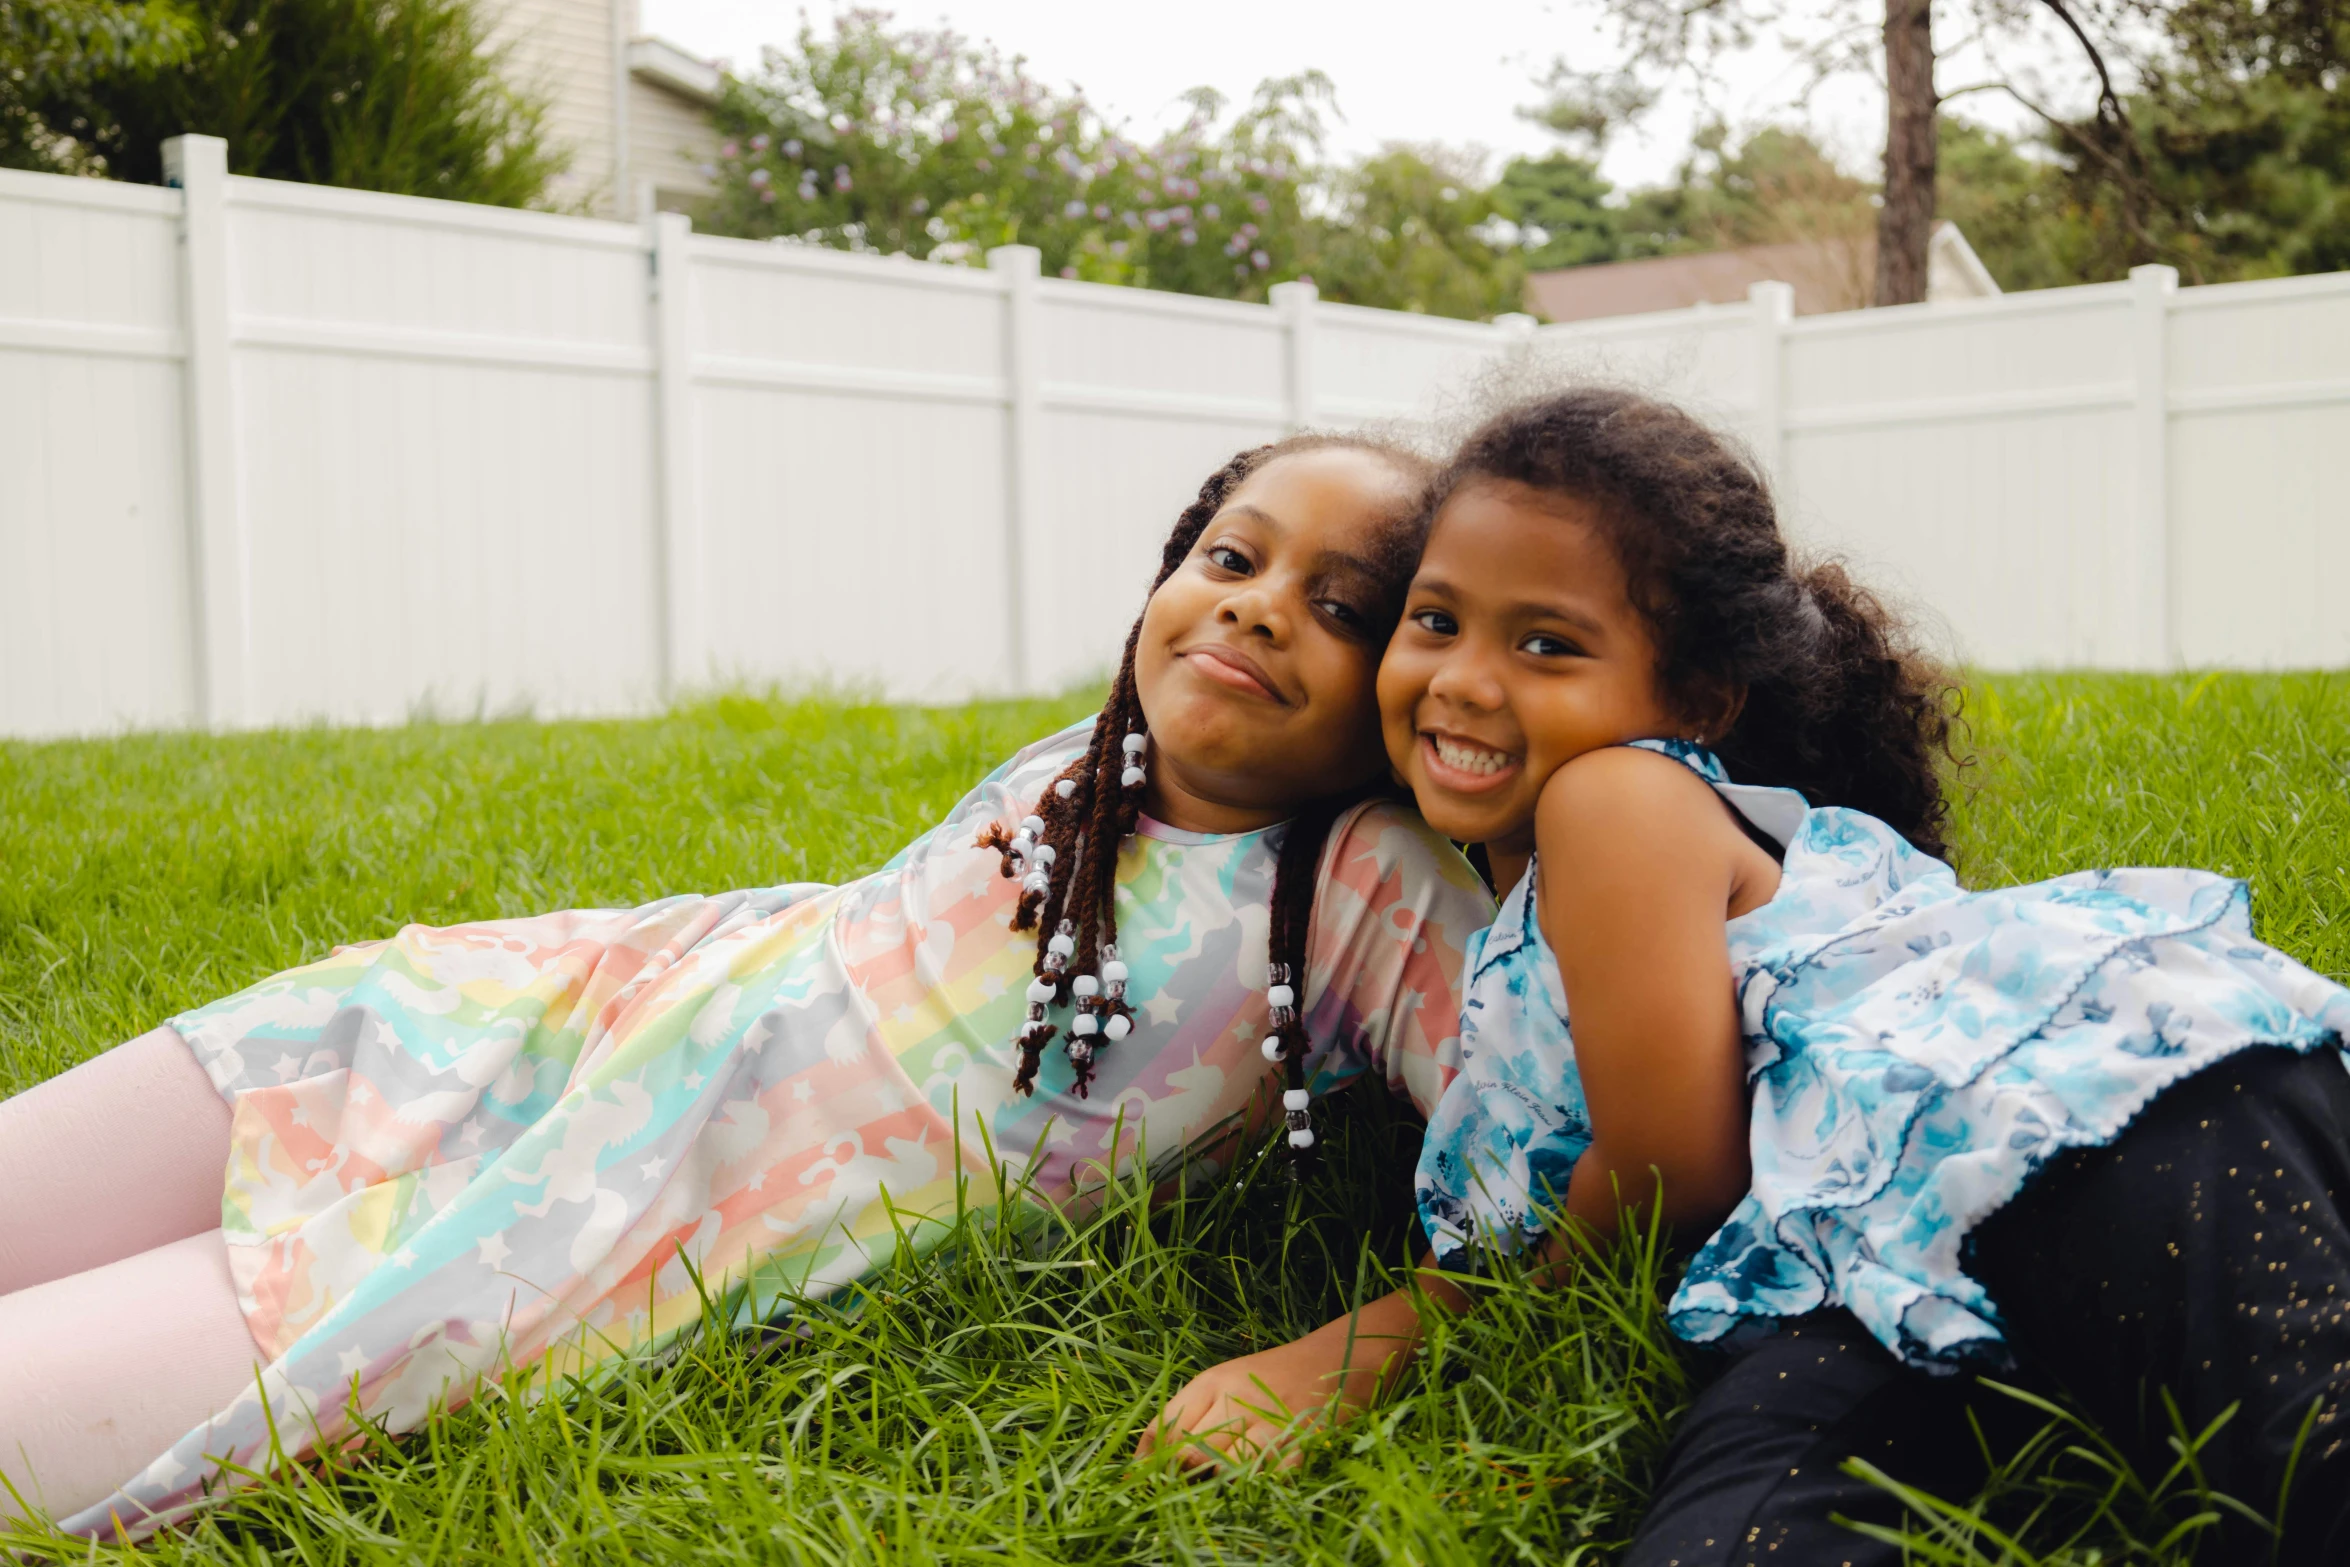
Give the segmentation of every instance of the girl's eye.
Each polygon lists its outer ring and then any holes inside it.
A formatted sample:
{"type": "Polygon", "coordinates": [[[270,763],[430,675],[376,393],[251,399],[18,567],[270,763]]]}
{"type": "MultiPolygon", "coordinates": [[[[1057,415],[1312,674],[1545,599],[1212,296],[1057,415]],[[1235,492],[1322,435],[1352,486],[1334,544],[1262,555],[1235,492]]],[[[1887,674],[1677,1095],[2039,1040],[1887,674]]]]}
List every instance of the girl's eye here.
{"type": "Polygon", "coordinates": [[[1210,546],[1205,553],[1208,560],[1221,569],[1241,575],[1247,575],[1251,569],[1251,564],[1246,556],[1230,546],[1210,546]]]}
{"type": "Polygon", "coordinates": [[[1528,635],[1521,644],[1523,650],[1538,657],[1546,658],[1575,656],[1581,652],[1580,648],[1570,640],[1556,635],[1538,632],[1528,635]]]}
{"type": "Polygon", "coordinates": [[[1423,609],[1413,613],[1411,617],[1413,623],[1432,635],[1441,636],[1451,636],[1457,632],[1457,623],[1449,613],[1439,609],[1423,609]]]}
{"type": "Polygon", "coordinates": [[[1357,607],[1342,600],[1327,599],[1317,601],[1317,607],[1328,617],[1345,629],[1355,631],[1367,629],[1369,622],[1367,615],[1357,607]]]}

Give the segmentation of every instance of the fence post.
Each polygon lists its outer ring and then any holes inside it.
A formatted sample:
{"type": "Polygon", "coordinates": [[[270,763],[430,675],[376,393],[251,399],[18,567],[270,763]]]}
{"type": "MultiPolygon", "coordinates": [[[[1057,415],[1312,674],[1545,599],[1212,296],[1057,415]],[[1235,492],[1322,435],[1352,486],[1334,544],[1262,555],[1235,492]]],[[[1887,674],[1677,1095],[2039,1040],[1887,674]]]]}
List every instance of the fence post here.
{"type": "Polygon", "coordinates": [[[1509,312],[1494,316],[1492,323],[1502,333],[1506,346],[1513,348],[1530,342],[1539,324],[1533,315],[1522,312],[1509,312]]]}
{"type": "Polygon", "coordinates": [[[1042,253],[1033,246],[1008,245],[988,251],[988,267],[1002,278],[1005,290],[1005,363],[1007,438],[1005,461],[1005,602],[1007,616],[1006,661],[1012,689],[1028,691],[1032,674],[1028,632],[1027,539],[1033,530],[1043,469],[1041,371],[1037,333],[1037,289],[1042,253]]]}
{"type": "Polygon", "coordinates": [[[2133,410],[2134,474],[2139,636],[2136,655],[2144,668],[2173,669],[2181,663],[2175,620],[2176,577],[2168,512],[2168,409],[2167,318],[2179,274],[2164,264],[2132,267],[2134,405],[2133,410]]]}
{"type": "Polygon", "coordinates": [[[249,721],[247,677],[249,636],[248,567],[235,475],[236,432],[231,370],[225,140],[210,135],[179,135],[163,142],[165,182],[183,192],[179,233],[180,313],[184,351],[183,410],[194,687],[198,722],[218,729],[249,721]]]}
{"type": "Polygon", "coordinates": [[[693,396],[694,320],[691,307],[690,217],[662,212],[654,217],[651,258],[656,389],[655,432],[662,576],[660,689],[664,699],[673,699],[686,686],[709,675],[704,534],[696,491],[697,450],[693,396]]]}
{"type": "Polygon", "coordinates": [[[1308,427],[1314,422],[1315,390],[1314,336],[1318,286],[1309,280],[1299,280],[1272,285],[1267,298],[1280,315],[1285,328],[1285,423],[1288,434],[1308,427]]]}
{"type": "Polygon", "coordinates": [[[1790,284],[1780,281],[1759,281],[1749,286],[1749,298],[1754,336],[1755,392],[1754,446],[1774,486],[1784,491],[1786,478],[1783,419],[1784,376],[1783,367],[1785,329],[1794,319],[1794,291],[1790,284]]]}

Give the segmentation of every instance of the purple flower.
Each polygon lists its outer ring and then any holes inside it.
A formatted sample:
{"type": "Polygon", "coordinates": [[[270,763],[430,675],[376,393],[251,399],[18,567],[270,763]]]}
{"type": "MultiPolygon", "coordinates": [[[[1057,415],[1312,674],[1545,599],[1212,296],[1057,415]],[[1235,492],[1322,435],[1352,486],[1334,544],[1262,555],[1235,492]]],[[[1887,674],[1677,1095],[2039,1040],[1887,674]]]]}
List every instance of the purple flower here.
{"type": "Polygon", "coordinates": [[[1167,215],[1170,221],[1177,224],[1189,224],[1192,220],[1192,212],[1188,206],[1179,206],[1170,210],[1167,215]]]}
{"type": "Polygon", "coordinates": [[[1207,203],[1201,209],[1201,214],[1204,219],[1211,222],[1218,220],[1221,216],[1220,207],[1213,203],[1207,203]]]}
{"type": "Polygon", "coordinates": [[[1127,228],[1132,229],[1140,226],[1141,220],[1136,212],[1129,210],[1121,213],[1121,220],[1127,228]]]}
{"type": "Polygon", "coordinates": [[[853,181],[847,168],[843,166],[835,170],[834,187],[837,192],[845,193],[853,189],[853,181]]]}
{"type": "Polygon", "coordinates": [[[754,169],[749,174],[749,183],[755,187],[764,188],[771,183],[771,175],[769,170],[763,167],[754,169]]]}
{"type": "Polygon", "coordinates": [[[1186,246],[1196,245],[1199,236],[1196,229],[1186,227],[1178,234],[1179,242],[1186,246]]]}
{"type": "Polygon", "coordinates": [[[941,135],[942,141],[949,143],[957,141],[960,135],[960,124],[950,121],[942,128],[941,135]]]}
{"type": "Polygon", "coordinates": [[[1256,249],[1251,254],[1250,259],[1255,268],[1261,272],[1270,268],[1270,257],[1264,249],[1256,249]]]}
{"type": "Polygon", "coordinates": [[[721,158],[732,160],[740,157],[740,147],[736,142],[728,141],[720,149],[721,158]]]}
{"type": "Polygon", "coordinates": [[[751,138],[750,145],[756,151],[765,151],[770,144],[770,137],[763,132],[751,138]]]}
{"type": "Polygon", "coordinates": [[[1077,267],[1070,265],[1065,265],[1060,270],[1060,276],[1065,279],[1075,279],[1078,275],[1077,267]]]}
{"type": "Polygon", "coordinates": [[[772,204],[776,199],[776,193],[771,189],[761,189],[760,194],[760,199],[763,203],[772,204]]]}
{"type": "Polygon", "coordinates": [[[927,197],[917,195],[911,204],[912,210],[917,215],[926,214],[931,206],[927,197]]]}
{"type": "Polygon", "coordinates": [[[1064,210],[1064,217],[1071,219],[1081,218],[1087,215],[1088,210],[1086,204],[1081,200],[1073,200],[1066,203],[1064,210]]]}
{"type": "Polygon", "coordinates": [[[1145,221],[1148,227],[1154,232],[1163,230],[1167,227],[1169,219],[1168,214],[1163,211],[1153,210],[1146,215],[1145,221]]]}
{"type": "Polygon", "coordinates": [[[797,158],[802,150],[802,142],[795,138],[785,141],[782,149],[787,156],[797,158]]]}
{"type": "Polygon", "coordinates": [[[1105,204],[1097,204],[1091,209],[1093,217],[1097,220],[1107,220],[1110,214],[1110,208],[1105,204]]]}
{"type": "Polygon", "coordinates": [[[1249,206],[1254,213],[1260,216],[1264,216],[1269,212],[1270,200],[1261,194],[1252,194],[1249,198],[1249,206]]]}
{"type": "Polygon", "coordinates": [[[1116,259],[1122,259],[1128,254],[1129,248],[1128,243],[1122,239],[1111,243],[1108,248],[1110,255],[1116,259]]]}
{"type": "Polygon", "coordinates": [[[991,171],[993,166],[990,158],[982,157],[976,160],[976,168],[983,172],[991,171]]]}

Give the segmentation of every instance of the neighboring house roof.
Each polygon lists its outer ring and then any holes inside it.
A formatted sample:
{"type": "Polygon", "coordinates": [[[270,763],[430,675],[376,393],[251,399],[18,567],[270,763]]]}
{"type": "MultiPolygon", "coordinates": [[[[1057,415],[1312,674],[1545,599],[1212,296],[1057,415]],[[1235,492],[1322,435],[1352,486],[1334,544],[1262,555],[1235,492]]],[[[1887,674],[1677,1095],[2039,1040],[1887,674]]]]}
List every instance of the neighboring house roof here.
{"type": "MultiPolygon", "coordinates": [[[[1794,242],[1541,271],[1527,276],[1525,297],[1528,310],[1554,322],[1672,310],[1704,303],[1724,304],[1744,301],[1753,282],[1778,281],[1792,285],[1798,316],[1865,307],[1874,291],[1875,236],[1865,236],[1794,242]]],[[[2002,291],[1953,223],[1938,223],[1929,246],[1928,301],[1991,296],[2002,291]]]]}

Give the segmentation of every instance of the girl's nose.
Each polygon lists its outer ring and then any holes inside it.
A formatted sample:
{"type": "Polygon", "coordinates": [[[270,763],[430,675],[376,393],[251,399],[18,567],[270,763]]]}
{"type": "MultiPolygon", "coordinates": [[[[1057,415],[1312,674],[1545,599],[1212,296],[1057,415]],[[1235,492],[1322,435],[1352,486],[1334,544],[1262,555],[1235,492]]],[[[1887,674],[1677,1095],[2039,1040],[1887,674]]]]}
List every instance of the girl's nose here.
{"type": "Polygon", "coordinates": [[[1480,648],[1465,639],[1445,654],[1432,674],[1427,689],[1432,697],[1465,710],[1483,712],[1497,711],[1506,702],[1506,693],[1491,661],[1480,648]]]}
{"type": "Polygon", "coordinates": [[[1289,616],[1281,595],[1273,591],[1260,579],[1250,579],[1236,585],[1221,601],[1218,612],[1219,621],[1246,634],[1262,636],[1278,646],[1286,641],[1290,630],[1289,616]]]}

